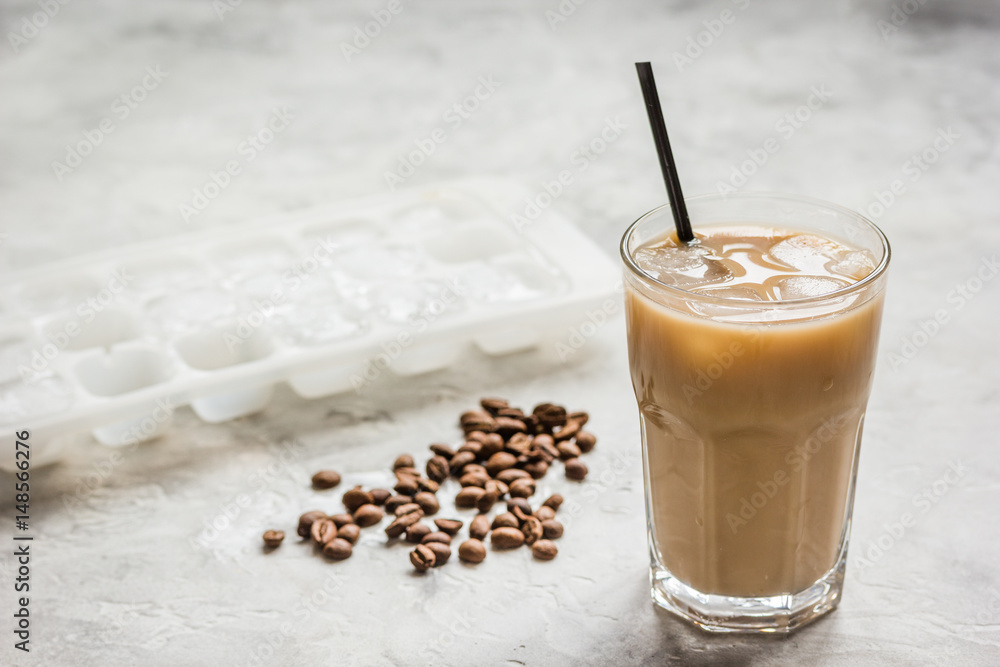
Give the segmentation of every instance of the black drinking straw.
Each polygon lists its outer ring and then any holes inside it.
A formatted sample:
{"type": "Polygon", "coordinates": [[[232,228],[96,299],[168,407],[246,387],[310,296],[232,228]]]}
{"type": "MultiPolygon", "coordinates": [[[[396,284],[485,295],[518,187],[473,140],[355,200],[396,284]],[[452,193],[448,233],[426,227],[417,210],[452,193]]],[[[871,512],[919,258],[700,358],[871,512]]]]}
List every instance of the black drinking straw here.
{"type": "Polygon", "coordinates": [[[694,237],[670,145],[650,62],[639,62],[636,66],[664,180],[666,185],[679,241],[686,243],[693,241],[694,237]]]}

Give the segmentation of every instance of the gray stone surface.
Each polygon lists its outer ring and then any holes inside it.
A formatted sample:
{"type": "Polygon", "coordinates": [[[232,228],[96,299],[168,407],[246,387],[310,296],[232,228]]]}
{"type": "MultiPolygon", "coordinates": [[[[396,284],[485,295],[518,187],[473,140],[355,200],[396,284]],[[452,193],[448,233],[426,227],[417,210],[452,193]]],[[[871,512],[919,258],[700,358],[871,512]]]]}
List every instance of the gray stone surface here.
{"type": "MultiPolygon", "coordinates": [[[[33,471],[32,653],[16,653],[6,610],[0,663],[17,665],[252,664],[280,664],[425,665],[708,665],[987,665],[1000,663],[1000,584],[996,511],[1000,500],[996,269],[984,269],[1000,246],[998,115],[1000,107],[999,15],[993,2],[925,3],[892,33],[878,27],[894,13],[891,2],[583,2],[558,23],[551,16],[568,2],[410,2],[349,61],[340,47],[388,3],[243,2],[220,17],[212,1],[70,2],[24,43],[10,41],[40,5],[14,0],[0,7],[0,146],[0,267],[11,269],[208,226],[238,226],[252,217],[387,190],[385,173],[437,127],[446,139],[405,184],[423,184],[473,174],[507,175],[537,192],[565,169],[573,180],[552,204],[612,254],[625,224],[664,199],[633,68],[634,60],[653,59],[687,193],[712,191],[771,137],[780,145],[744,186],[815,195],[870,212],[890,235],[894,254],[877,379],[866,425],[844,602],[833,615],[786,639],[707,636],[653,608],[648,597],[637,420],[626,369],[623,321],[618,315],[566,361],[550,345],[497,361],[469,353],[453,370],[403,381],[381,380],[361,394],[305,402],[283,388],[263,414],[210,426],[184,408],[168,436],[116,455],[84,435],[67,443],[63,463],[33,471]],[[580,486],[551,474],[539,492],[564,491],[571,518],[556,561],[534,563],[527,552],[491,553],[477,569],[454,563],[423,577],[412,574],[403,547],[384,547],[378,530],[368,530],[349,562],[330,565],[291,539],[273,554],[261,553],[258,535],[269,526],[292,532],[300,510],[336,507],[335,496],[309,490],[308,475],[323,465],[340,469],[347,484],[382,482],[384,466],[399,452],[423,453],[429,441],[456,439],[455,415],[483,394],[505,395],[523,406],[550,399],[590,410],[600,443],[589,459],[592,475],[580,486]],[[244,170],[204,211],[185,222],[178,208],[216,171],[235,158],[244,170]],[[58,179],[51,164],[108,116],[115,128],[80,166],[58,179]],[[277,107],[291,110],[295,121],[250,162],[238,149],[277,107]],[[123,118],[112,105],[157,64],[168,76],[123,118]],[[727,9],[734,19],[692,61],[678,68],[673,57],[727,9]],[[475,91],[481,76],[500,84],[466,119],[447,114],[450,107],[475,91]],[[807,102],[815,87],[830,94],[797,128],[781,120],[807,102]],[[624,128],[600,153],[580,154],[611,120],[624,128]],[[896,179],[906,189],[884,210],[872,207],[896,179]],[[908,512],[916,523],[897,538],[888,528],[908,512]],[[948,321],[926,336],[920,327],[937,314],[948,321]],[[942,131],[958,137],[935,153],[935,137],[942,131]],[[942,481],[953,464],[964,471],[955,485],[942,481]],[[926,170],[912,161],[927,150],[926,170]]],[[[15,561],[4,546],[2,606],[12,610],[15,561]]],[[[2,472],[2,498],[11,499],[13,478],[2,472]]]]}

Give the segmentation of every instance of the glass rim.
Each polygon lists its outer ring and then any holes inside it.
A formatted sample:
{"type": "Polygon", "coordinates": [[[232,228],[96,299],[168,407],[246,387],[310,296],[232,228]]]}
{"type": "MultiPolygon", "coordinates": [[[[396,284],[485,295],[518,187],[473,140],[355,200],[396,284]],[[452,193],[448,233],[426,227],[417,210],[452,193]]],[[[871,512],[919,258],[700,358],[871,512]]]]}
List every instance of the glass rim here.
{"type": "Polygon", "coordinates": [[[864,289],[879,279],[887,270],[891,255],[891,248],[887,237],[878,226],[859,212],[837,204],[809,196],[765,191],[752,191],[725,194],[711,193],[685,197],[685,203],[709,200],[746,199],[775,199],[810,204],[844,213],[856,219],[873,230],[884,248],[884,254],[877,266],[867,276],[849,285],[827,293],[815,296],[762,302],[696,293],[660,281],[643,270],[634,260],[628,250],[628,243],[638,226],[649,218],[665,211],[670,212],[672,225],[672,212],[669,202],[647,212],[631,223],[624,233],[620,245],[620,255],[627,269],[637,278],[678,297],[698,300],[719,305],[754,307],[778,307],[808,305],[838,299],[864,289]]]}

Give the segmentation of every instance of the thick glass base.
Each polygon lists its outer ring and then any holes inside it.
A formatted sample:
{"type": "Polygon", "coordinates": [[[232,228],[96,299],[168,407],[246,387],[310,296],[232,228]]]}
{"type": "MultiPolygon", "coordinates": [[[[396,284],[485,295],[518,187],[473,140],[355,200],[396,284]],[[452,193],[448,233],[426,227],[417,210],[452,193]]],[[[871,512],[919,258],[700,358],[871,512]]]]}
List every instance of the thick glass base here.
{"type": "Polygon", "coordinates": [[[798,593],[765,597],[750,598],[703,594],[681,582],[668,571],[655,564],[651,567],[651,590],[654,603],[708,631],[716,632],[771,633],[779,634],[788,633],[805,625],[836,608],[840,601],[846,562],[846,548],[835,567],[813,585],[798,593]]]}

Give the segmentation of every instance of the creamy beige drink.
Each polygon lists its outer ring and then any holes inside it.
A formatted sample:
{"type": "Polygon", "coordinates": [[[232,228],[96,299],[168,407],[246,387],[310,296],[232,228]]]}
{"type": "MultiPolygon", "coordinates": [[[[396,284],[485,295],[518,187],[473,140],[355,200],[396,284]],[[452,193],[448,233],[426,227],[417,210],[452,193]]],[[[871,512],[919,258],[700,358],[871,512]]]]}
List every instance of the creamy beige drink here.
{"type": "MultiPolygon", "coordinates": [[[[718,322],[710,318],[712,304],[688,303],[689,313],[667,307],[631,288],[626,294],[631,366],[645,432],[653,535],[665,567],[683,582],[704,593],[746,597],[771,596],[803,590],[832,569],[840,555],[853,466],[872,377],[882,302],[878,297],[858,307],[836,308],[814,320],[782,324],[718,322]]],[[[815,235],[780,229],[741,226],[702,228],[695,247],[680,247],[670,238],[643,246],[635,252],[636,263],[653,277],[700,294],[765,302],[818,296],[846,287],[868,275],[876,267],[872,255],[815,235]]]]}

